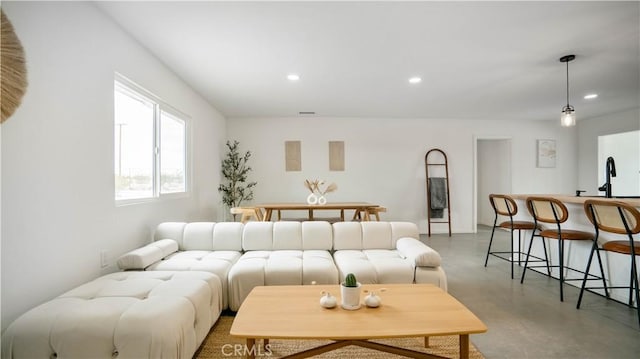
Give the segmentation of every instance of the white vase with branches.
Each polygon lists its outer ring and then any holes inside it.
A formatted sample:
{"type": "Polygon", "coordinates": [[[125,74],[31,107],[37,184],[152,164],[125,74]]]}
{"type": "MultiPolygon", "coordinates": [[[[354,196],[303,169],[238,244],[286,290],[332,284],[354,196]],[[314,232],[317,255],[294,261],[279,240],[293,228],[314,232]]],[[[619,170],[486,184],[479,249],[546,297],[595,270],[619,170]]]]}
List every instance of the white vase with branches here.
{"type": "Polygon", "coordinates": [[[317,179],[313,181],[305,180],[305,187],[311,192],[307,198],[307,203],[311,205],[315,205],[316,204],[321,205],[325,205],[327,202],[325,195],[328,193],[333,192],[338,189],[336,183],[331,183],[323,189],[322,186],[326,183],[322,180],[317,180],[317,179]]]}

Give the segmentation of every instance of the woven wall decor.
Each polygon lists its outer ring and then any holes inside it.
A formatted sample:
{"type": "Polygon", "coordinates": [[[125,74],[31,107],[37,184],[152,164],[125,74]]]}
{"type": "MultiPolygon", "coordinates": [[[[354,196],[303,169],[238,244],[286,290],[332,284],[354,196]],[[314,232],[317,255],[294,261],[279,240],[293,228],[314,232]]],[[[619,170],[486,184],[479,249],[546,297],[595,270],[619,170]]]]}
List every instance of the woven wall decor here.
{"type": "Polygon", "coordinates": [[[1,111],[0,124],[11,116],[20,104],[27,87],[27,78],[25,58],[23,48],[18,38],[15,33],[12,25],[4,12],[0,9],[1,20],[0,59],[0,79],[1,91],[0,103],[1,111]]]}

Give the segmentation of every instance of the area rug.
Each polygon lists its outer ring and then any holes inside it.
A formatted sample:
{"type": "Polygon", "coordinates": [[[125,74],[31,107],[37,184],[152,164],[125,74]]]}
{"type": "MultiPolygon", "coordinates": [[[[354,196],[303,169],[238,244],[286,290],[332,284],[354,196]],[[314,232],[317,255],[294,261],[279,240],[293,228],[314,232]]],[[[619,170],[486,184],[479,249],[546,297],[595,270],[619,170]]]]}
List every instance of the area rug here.
{"type": "MultiPolygon", "coordinates": [[[[202,345],[196,353],[193,358],[203,359],[244,358],[246,353],[244,348],[245,340],[231,337],[229,333],[233,320],[233,316],[221,316],[204,341],[202,345]]],[[[374,341],[386,344],[424,352],[449,358],[459,358],[459,336],[439,336],[430,338],[430,348],[424,348],[424,338],[388,339],[374,341]]],[[[319,340],[283,340],[271,339],[269,350],[264,349],[260,346],[255,352],[257,358],[278,358],[329,343],[331,341],[319,340]]],[[[375,350],[353,346],[349,346],[319,355],[313,358],[365,358],[370,359],[403,358],[402,356],[381,352],[375,350]]],[[[469,358],[474,359],[484,359],[483,355],[471,343],[469,358]]]]}

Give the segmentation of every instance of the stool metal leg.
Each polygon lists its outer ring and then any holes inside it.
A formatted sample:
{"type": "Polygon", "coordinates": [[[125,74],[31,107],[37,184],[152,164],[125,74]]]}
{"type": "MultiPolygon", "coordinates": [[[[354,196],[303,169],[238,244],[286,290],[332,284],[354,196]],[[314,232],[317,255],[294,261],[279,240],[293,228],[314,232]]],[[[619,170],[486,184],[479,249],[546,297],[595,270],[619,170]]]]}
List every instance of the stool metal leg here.
{"type": "MultiPolygon", "coordinates": [[[[528,265],[529,258],[531,249],[532,248],[533,240],[535,232],[535,229],[534,229],[531,236],[529,245],[526,257],[525,258],[525,263],[524,267],[522,271],[521,281],[521,285],[523,283],[526,272],[528,265]]],[[[545,256],[546,254],[546,249],[545,251],[545,256]]]]}
{"type": "Polygon", "coordinates": [[[558,242],[559,242],[559,267],[560,273],[559,271],[560,287],[560,297],[561,303],[563,300],[563,294],[564,272],[564,243],[561,237],[558,242]]]}
{"type": "Polygon", "coordinates": [[[486,268],[488,261],[489,255],[491,251],[492,242],[493,240],[497,222],[497,213],[494,220],[494,222],[489,245],[486,256],[484,265],[486,268]]]}
{"type": "Polygon", "coordinates": [[[545,238],[542,238],[542,241],[545,258],[546,268],[547,266],[547,271],[549,278],[551,275],[551,269],[550,269],[548,257],[547,253],[546,244],[545,238]]]}
{"type": "MultiPolygon", "coordinates": [[[[577,303],[576,308],[579,309],[581,304],[582,299],[585,288],[588,275],[591,265],[593,257],[594,251],[598,253],[597,242],[597,238],[596,238],[593,243],[591,251],[587,262],[587,266],[585,271],[581,288],[579,296],[577,303]]],[[[603,283],[604,281],[604,272],[602,272],[602,264],[600,263],[601,274],[603,278],[603,283]]],[[[599,261],[600,260],[600,256],[598,256],[599,261]]],[[[606,294],[606,290],[605,288],[605,292],[606,294]]],[[[608,293],[607,296],[608,298],[608,293]]]]}
{"type": "Polygon", "coordinates": [[[596,248],[596,253],[598,260],[599,265],[601,273],[602,283],[603,281],[603,287],[605,291],[605,295],[608,300],[609,298],[609,294],[605,278],[604,273],[604,271],[601,258],[599,249],[597,247],[597,242],[595,242],[596,248]]]}
{"type": "Polygon", "coordinates": [[[635,253],[632,253],[631,257],[632,261],[632,272],[631,274],[635,283],[636,308],[638,317],[638,322],[640,326],[640,290],[638,280],[638,276],[637,267],[635,261],[635,253]]]}
{"type": "Polygon", "coordinates": [[[513,239],[514,231],[512,226],[510,233],[511,233],[510,239],[511,257],[510,263],[511,265],[511,279],[515,278],[514,277],[514,254],[513,239]]]}

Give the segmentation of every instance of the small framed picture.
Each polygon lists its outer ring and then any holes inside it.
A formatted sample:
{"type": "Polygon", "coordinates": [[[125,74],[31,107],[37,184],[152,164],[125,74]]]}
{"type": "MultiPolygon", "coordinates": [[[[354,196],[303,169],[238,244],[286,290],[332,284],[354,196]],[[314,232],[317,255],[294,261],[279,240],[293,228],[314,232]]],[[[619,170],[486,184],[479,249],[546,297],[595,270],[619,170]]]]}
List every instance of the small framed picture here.
{"type": "Polygon", "coordinates": [[[537,167],[542,168],[552,168],[556,167],[556,141],[548,139],[537,139],[537,167]]]}

